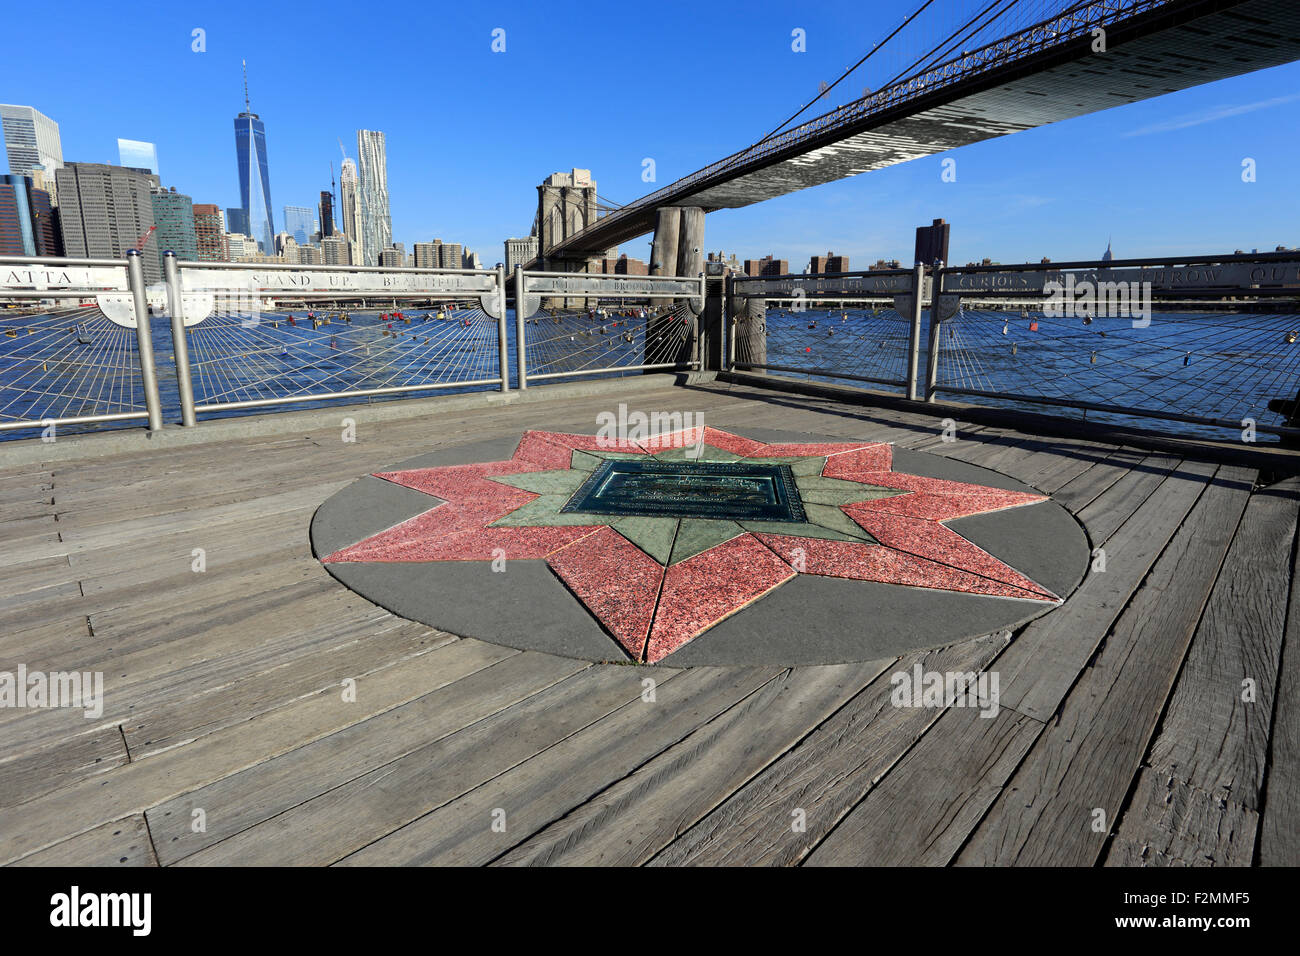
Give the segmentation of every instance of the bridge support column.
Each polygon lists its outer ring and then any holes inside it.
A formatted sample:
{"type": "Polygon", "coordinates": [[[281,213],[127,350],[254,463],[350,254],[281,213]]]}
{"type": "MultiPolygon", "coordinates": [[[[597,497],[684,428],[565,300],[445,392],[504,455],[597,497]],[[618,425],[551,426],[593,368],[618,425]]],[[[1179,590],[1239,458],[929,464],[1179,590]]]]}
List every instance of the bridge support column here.
{"type": "Polygon", "coordinates": [[[656,224],[653,241],[650,273],[654,276],[675,275],[677,266],[680,224],[680,210],[676,207],[664,207],[656,211],[656,224]]]}
{"type": "Polygon", "coordinates": [[[676,275],[691,277],[698,276],[703,270],[704,256],[703,249],[705,213],[701,207],[683,207],[680,211],[679,239],[676,275]]]}

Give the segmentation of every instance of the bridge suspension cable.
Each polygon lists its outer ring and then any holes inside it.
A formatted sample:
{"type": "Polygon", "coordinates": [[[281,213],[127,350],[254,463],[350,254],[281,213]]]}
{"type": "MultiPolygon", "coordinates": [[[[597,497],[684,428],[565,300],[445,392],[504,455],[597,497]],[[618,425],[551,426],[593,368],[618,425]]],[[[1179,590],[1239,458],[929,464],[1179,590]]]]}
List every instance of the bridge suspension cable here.
{"type": "Polygon", "coordinates": [[[779,133],[814,104],[825,96],[836,86],[862,65],[918,17],[935,0],[926,0],[920,6],[886,37],[880,41],[866,54],[843,72],[839,78],[818,93],[819,94],[785,120],[768,134],[758,141],[757,145],[767,141],[779,133]]]}

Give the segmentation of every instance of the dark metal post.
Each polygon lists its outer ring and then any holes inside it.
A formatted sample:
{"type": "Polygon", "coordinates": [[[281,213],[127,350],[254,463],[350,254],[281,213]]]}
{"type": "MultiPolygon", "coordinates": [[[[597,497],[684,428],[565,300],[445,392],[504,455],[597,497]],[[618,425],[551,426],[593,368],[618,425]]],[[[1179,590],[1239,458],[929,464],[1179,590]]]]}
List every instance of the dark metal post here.
{"type": "Polygon", "coordinates": [[[177,258],[171,250],[164,253],[164,267],[174,355],[183,426],[190,427],[196,424],[191,372],[183,310],[183,296],[177,258]]]}
{"type": "MultiPolygon", "coordinates": [[[[934,403],[938,370],[938,356],[941,339],[940,324],[937,320],[938,306],[938,299],[942,292],[946,271],[941,267],[934,270],[930,312],[925,394],[925,401],[934,403]]],[[[918,302],[921,293],[918,289],[918,302]]]]}
{"type": "Polygon", "coordinates": [[[527,388],[526,349],[526,318],[524,306],[525,300],[525,284],[522,265],[516,264],[513,278],[516,304],[516,345],[517,387],[522,390],[527,388]]]}
{"type": "Polygon", "coordinates": [[[501,379],[500,389],[503,393],[509,391],[509,358],[506,309],[507,304],[505,282],[504,265],[497,267],[496,274],[498,311],[499,353],[499,363],[501,379]]]}
{"type": "Polygon", "coordinates": [[[140,250],[128,250],[127,258],[128,283],[132,294],[135,317],[139,360],[148,418],[149,431],[157,431],[162,429],[162,417],[155,362],[152,344],[146,288],[140,250]]]}
{"type": "MultiPolygon", "coordinates": [[[[921,327],[925,269],[923,263],[917,262],[913,275],[913,294],[910,332],[907,380],[907,398],[912,401],[918,400],[918,382],[921,327]]],[[[937,291],[931,298],[932,302],[931,313],[933,317],[933,302],[937,291]]]]}

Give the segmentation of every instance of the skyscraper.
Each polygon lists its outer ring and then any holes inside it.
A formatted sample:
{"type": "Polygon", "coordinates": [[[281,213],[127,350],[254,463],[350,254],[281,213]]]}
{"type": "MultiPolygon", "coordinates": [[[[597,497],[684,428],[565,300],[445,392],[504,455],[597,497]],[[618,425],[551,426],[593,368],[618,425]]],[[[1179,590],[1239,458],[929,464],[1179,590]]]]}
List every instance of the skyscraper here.
{"type": "Polygon", "coordinates": [[[283,206],[284,230],[300,245],[305,245],[309,243],[312,232],[312,211],[309,207],[283,206]]]}
{"type": "Polygon", "coordinates": [[[29,175],[33,167],[42,166],[51,176],[63,163],[59,127],[55,121],[29,106],[0,104],[0,117],[9,165],[9,173],[17,175],[29,175]]]}
{"type": "Polygon", "coordinates": [[[249,235],[249,219],[246,211],[239,207],[228,207],[225,211],[226,224],[225,232],[243,235],[249,235]]]}
{"type": "Polygon", "coordinates": [[[163,264],[162,254],[170,249],[180,261],[195,261],[198,257],[198,251],[195,222],[191,197],[177,192],[172,186],[170,190],[154,189],[152,196],[155,223],[157,227],[156,246],[160,269],[163,264]]]}
{"type": "Polygon", "coordinates": [[[24,256],[62,256],[62,249],[54,211],[51,207],[48,193],[34,185],[32,178],[10,174],[0,176],[0,254],[24,256]]]}
{"type": "Polygon", "coordinates": [[[386,145],[384,132],[379,131],[357,130],[361,211],[361,228],[365,263],[371,265],[379,264],[380,251],[390,248],[392,236],[386,166],[386,145]]]}
{"type": "Polygon", "coordinates": [[[242,208],[248,217],[249,234],[255,238],[264,252],[271,253],[273,249],[274,223],[264,125],[257,114],[252,114],[248,94],[245,63],[245,111],[239,114],[234,122],[242,208]]]}
{"type": "Polygon", "coordinates": [[[364,255],[364,248],[362,244],[361,227],[362,218],[360,200],[359,182],[356,164],[351,158],[345,158],[342,162],[340,174],[340,207],[339,216],[343,232],[356,247],[360,255],[364,255]]]}
{"type": "MultiPolygon", "coordinates": [[[[142,171],[106,164],[68,163],[56,172],[60,204],[60,221],[66,255],[73,258],[122,258],[147,237],[155,223],[152,193],[158,178],[142,171]]],[[[154,283],[162,277],[157,254],[148,254],[147,247],[142,259],[146,279],[154,283]]]]}
{"type": "Polygon", "coordinates": [[[192,206],[197,248],[197,257],[199,261],[225,261],[227,257],[224,239],[224,225],[219,207],[213,204],[196,204],[192,206]]]}
{"type": "Polygon", "coordinates": [[[333,235],[334,231],[333,206],[333,195],[328,191],[321,191],[319,207],[319,231],[322,238],[333,235]]]}
{"type": "Polygon", "coordinates": [[[157,176],[159,172],[156,145],[152,143],[118,138],[119,162],[124,167],[148,169],[157,176]]]}

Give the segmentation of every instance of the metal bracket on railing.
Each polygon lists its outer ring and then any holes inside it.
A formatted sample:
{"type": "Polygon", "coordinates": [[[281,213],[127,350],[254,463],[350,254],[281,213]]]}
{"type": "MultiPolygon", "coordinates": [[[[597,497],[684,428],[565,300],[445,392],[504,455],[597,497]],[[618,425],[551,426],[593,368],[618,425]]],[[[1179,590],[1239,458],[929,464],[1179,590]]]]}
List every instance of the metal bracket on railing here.
{"type": "Polygon", "coordinates": [[[568,298],[655,298],[684,299],[695,316],[703,313],[705,300],[705,280],[703,276],[694,277],[595,275],[572,273],[533,273],[523,272],[522,277],[522,294],[517,292],[517,307],[524,317],[532,316],[537,310],[543,297],[568,298]]]}
{"type": "Polygon", "coordinates": [[[951,320],[961,312],[962,298],[960,294],[947,293],[938,295],[934,301],[932,311],[934,321],[940,323],[951,320]]]}

